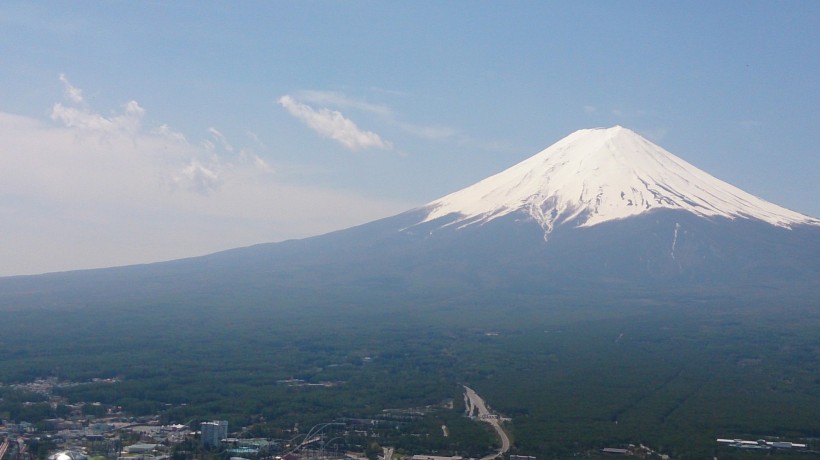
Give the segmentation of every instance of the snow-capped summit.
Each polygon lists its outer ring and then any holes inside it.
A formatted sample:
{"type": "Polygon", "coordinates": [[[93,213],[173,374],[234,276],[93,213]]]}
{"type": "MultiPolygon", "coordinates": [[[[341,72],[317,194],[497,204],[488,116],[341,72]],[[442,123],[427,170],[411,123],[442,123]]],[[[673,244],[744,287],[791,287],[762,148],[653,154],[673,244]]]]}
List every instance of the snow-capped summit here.
{"type": "Polygon", "coordinates": [[[432,202],[422,208],[429,211],[423,223],[447,216],[453,219],[446,224],[461,227],[489,221],[514,212],[524,212],[541,225],[547,235],[558,225],[569,223],[579,226],[590,226],[617,219],[621,219],[663,208],[689,211],[697,216],[755,219],[786,228],[799,224],[820,225],[820,220],[781,207],[747,193],[702,171],[630,130],[619,126],[609,128],[586,129],[575,132],[535,155],[502,172],[432,202]]]}

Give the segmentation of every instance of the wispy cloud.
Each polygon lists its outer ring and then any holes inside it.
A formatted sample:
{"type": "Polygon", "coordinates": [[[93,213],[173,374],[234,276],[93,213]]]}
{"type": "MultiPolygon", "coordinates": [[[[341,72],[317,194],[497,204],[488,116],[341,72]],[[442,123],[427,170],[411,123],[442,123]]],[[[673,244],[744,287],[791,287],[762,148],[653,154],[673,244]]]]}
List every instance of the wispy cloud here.
{"type": "MultiPolygon", "coordinates": [[[[335,114],[342,115],[337,110],[346,110],[361,112],[375,117],[378,122],[386,126],[397,129],[414,137],[424,139],[436,141],[451,140],[463,141],[464,136],[459,134],[457,130],[450,127],[439,125],[428,125],[412,123],[401,120],[394,110],[387,105],[374,103],[351,97],[342,93],[334,91],[304,90],[282,97],[290,99],[286,102],[292,106],[299,104],[304,108],[308,103],[325,107],[327,108],[317,111],[309,107],[315,113],[322,113],[326,117],[335,114]]],[[[288,109],[295,117],[294,110],[288,109]]],[[[280,98],[280,104],[285,105],[280,98]]],[[[402,97],[407,95],[401,92],[402,97]]]]}
{"type": "Polygon", "coordinates": [[[136,101],[131,101],[125,105],[123,113],[114,117],[106,117],[82,107],[65,106],[61,103],[55,104],[52,109],[51,116],[53,120],[62,122],[67,128],[77,128],[86,131],[95,132],[101,134],[111,134],[116,132],[135,133],[140,127],[144,111],[136,101]]]}
{"type": "Polygon", "coordinates": [[[78,88],[74,87],[68,80],[64,74],[60,74],[59,77],[60,81],[63,83],[66,97],[73,103],[84,103],[84,99],[82,95],[82,91],[78,88]]]}
{"type": "Polygon", "coordinates": [[[184,185],[193,190],[201,194],[206,195],[219,187],[221,181],[218,172],[201,164],[198,160],[192,159],[190,163],[179,171],[172,179],[174,183],[184,185]]]}
{"type": "Polygon", "coordinates": [[[163,124],[153,132],[153,133],[161,136],[173,141],[181,143],[188,143],[184,135],[171,129],[167,124],[163,124]]]}
{"type": "Polygon", "coordinates": [[[350,97],[338,92],[330,91],[304,90],[297,93],[295,97],[302,101],[325,106],[332,106],[340,108],[358,110],[378,115],[384,117],[390,117],[394,114],[390,108],[384,105],[371,103],[350,97]]]}
{"type": "Polygon", "coordinates": [[[59,121],[67,127],[100,134],[110,134],[115,132],[134,133],[139,129],[145,111],[137,102],[132,100],[125,105],[122,113],[113,117],[105,117],[92,111],[85,102],[81,89],[72,85],[64,74],[60,74],[59,79],[63,84],[67,106],[57,102],[52,108],[51,115],[52,120],[59,121]]]}
{"type": "MultiPolygon", "coordinates": [[[[184,135],[164,124],[154,129],[144,129],[143,122],[146,112],[136,100],[126,103],[118,113],[103,115],[90,108],[83,98],[81,90],[72,85],[62,73],[59,77],[65,88],[65,100],[54,104],[50,114],[53,125],[43,125],[36,121],[4,114],[8,118],[22,124],[13,130],[8,123],[0,131],[0,146],[7,146],[0,158],[0,175],[7,183],[14,182],[23,190],[34,184],[41,184],[43,191],[58,189],[70,190],[82,184],[76,192],[94,191],[101,198],[127,195],[129,190],[140,190],[144,193],[158,185],[165,187],[166,191],[185,190],[204,196],[218,189],[220,185],[239,176],[267,174],[270,170],[262,159],[246,148],[238,155],[223,133],[213,127],[207,129],[212,139],[205,139],[199,144],[189,142],[184,135]],[[43,177],[49,177],[50,183],[41,182],[43,177]]],[[[86,195],[80,199],[89,199],[94,195],[86,195]]],[[[129,200],[139,199],[130,195],[129,200]]]]}
{"type": "Polygon", "coordinates": [[[228,132],[216,127],[207,128],[202,139],[192,139],[167,124],[152,124],[144,107],[132,100],[110,114],[90,107],[80,90],[61,74],[59,80],[65,89],[63,100],[53,105],[48,118],[38,119],[0,111],[0,215],[4,244],[0,245],[0,275],[5,275],[137,263],[183,257],[262,242],[311,235],[354,225],[407,209],[411,205],[319,187],[287,183],[255,150],[267,148],[254,134],[241,132],[248,145],[230,139],[228,132]]]}
{"type": "Polygon", "coordinates": [[[220,131],[213,127],[209,127],[208,131],[212,136],[213,138],[217,140],[224,149],[228,152],[233,152],[234,150],[233,146],[229,143],[224,135],[220,131]]]}
{"type": "Polygon", "coordinates": [[[374,132],[362,130],[351,120],[347,118],[338,111],[326,108],[316,109],[295,99],[288,95],[284,95],[278,100],[279,104],[293,116],[301,121],[320,135],[334,140],[350,150],[357,150],[369,148],[375,148],[388,150],[392,149],[392,144],[384,140],[374,132]]]}

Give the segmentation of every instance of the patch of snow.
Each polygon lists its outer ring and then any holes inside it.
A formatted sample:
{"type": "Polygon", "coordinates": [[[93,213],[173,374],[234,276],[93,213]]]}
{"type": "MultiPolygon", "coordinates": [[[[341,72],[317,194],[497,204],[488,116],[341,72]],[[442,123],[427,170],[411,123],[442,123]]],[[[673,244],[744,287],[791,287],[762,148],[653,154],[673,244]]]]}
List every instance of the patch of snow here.
{"type": "Polygon", "coordinates": [[[468,187],[433,201],[424,207],[429,211],[423,223],[447,216],[456,216],[448,225],[462,227],[483,223],[522,210],[540,224],[547,237],[557,225],[575,221],[582,227],[638,215],[659,208],[684,210],[699,216],[756,219],[785,228],[800,224],[820,225],[820,220],[781,207],[747,193],[702,171],[630,130],[619,126],[609,128],[587,129],[575,132],[535,155],[499,173],[468,187]]]}
{"type": "Polygon", "coordinates": [[[675,250],[678,237],[678,233],[680,228],[680,224],[676,222],[674,231],[672,244],[671,249],[671,257],[674,261],[675,257],[675,250]]]}

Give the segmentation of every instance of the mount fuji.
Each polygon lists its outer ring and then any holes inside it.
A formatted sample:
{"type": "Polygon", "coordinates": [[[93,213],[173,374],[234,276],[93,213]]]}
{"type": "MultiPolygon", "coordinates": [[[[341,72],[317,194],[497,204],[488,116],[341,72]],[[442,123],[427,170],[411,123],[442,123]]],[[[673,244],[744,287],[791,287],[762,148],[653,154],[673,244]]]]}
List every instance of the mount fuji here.
{"type": "Polygon", "coordinates": [[[459,216],[452,223],[461,226],[484,223],[515,212],[524,212],[542,227],[546,238],[555,226],[571,222],[583,227],[639,215],[660,209],[681,210],[702,217],[749,218],[788,228],[794,225],[820,225],[820,221],[764,201],[705,173],[626,128],[618,126],[608,129],[589,129],[577,131],[532,157],[502,172],[426,205],[430,211],[425,222],[449,215],[459,216]]]}
{"type": "Polygon", "coordinates": [[[500,173],[413,210],[356,227],[310,238],[251,246],[195,258],[146,265],[0,279],[0,306],[31,304],[72,305],[122,302],[123,297],[149,303],[182,298],[270,305],[280,303],[323,305],[415,302],[407,299],[472,304],[515,296],[542,299],[551,296],[614,298],[664,299],[700,296],[796,298],[816,302],[820,297],[820,220],[769,203],[707,174],[628,129],[617,127],[579,130],[537,154],[500,173]]]}
{"type": "Polygon", "coordinates": [[[509,274],[510,285],[522,286],[522,282],[555,288],[606,289],[613,286],[631,286],[640,290],[671,287],[698,290],[716,288],[725,292],[800,285],[817,294],[820,275],[820,220],[765,201],[704,172],[625,127],[617,126],[611,128],[585,129],[573,133],[544,150],[506,170],[405,214],[418,220],[399,232],[420,237],[447,257],[463,260],[485,254],[484,265],[474,264],[472,269],[484,274],[484,279],[499,280],[498,271],[509,274]]]}

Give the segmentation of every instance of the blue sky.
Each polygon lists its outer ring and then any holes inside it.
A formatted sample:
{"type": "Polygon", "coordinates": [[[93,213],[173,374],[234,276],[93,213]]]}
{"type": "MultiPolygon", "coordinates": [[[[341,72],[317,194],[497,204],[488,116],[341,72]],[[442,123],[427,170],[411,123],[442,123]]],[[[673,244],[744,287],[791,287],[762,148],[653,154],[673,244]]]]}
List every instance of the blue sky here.
{"type": "Polygon", "coordinates": [[[199,2],[6,2],[0,9],[0,276],[167,260],[251,244],[319,234],[401,212],[468,185],[532,155],[579,128],[619,125],[631,128],[698,167],[757,196],[805,214],[820,216],[820,3],[808,1],[638,2],[569,1],[565,2],[199,2]]]}

